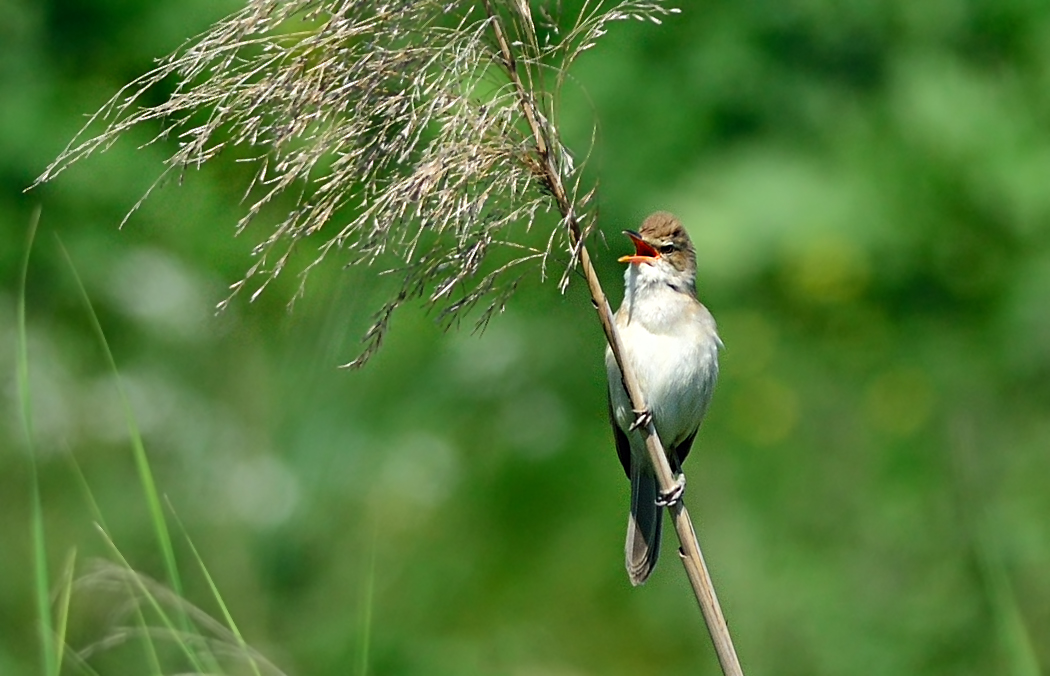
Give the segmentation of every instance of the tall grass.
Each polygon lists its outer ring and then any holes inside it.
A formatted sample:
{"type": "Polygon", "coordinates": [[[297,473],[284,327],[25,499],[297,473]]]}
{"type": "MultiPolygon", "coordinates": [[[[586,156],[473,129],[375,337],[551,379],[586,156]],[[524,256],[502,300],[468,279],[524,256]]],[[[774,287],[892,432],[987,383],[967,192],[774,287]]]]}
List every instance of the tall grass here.
{"type": "Polygon", "coordinates": [[[61,632],[56,638],[51,611],[48,563],[36,454],[35,450],[29,374],[28,342],[26,323],[26,290],[30,258],[40,219],[41,209],[37,208],[32,216],[21,269],[17,311],[17,354],[16,361],[18,392],[22,425],[28,450],[31,474],[31,536],[33,551],[33,566],[34,594],[40,639],[43,674],[47,676],[57,676],[61,663],[61,648],[64,638],[61,632]]]}
{"type": "Polygon", "coordinates": [[[66,261],[95,334],[117,386],[138,479],[150,519],[151,528],[163,562],[166,579],[162,584],[137,571],[115,541],[87,479],[73,457],[72,462],[97,529],[110,554],[108,560],[94,562],[79,576],[76,549],[69,550],[57,585],[52,586],[33,420],[26,304],[30,257],[36,240],[40,218],[39,209],[32,218],[22,264],[17,314],[17,380],[22,424],[29,453],[34,594],[41,652],[41,674],[57,676],[64,671],[92,675],[99,674],[92,665],[93,657],[122,646],[137,642],[147,665],[135,670],[156,675],[171,673],[221,674],[227,673],[282,674],[281,670],[249,646],[185,526],[177,522],[186,544],[223,618],[219,622],[186,599],[165,508],[129,398],[121,382],[118,366],[90,297],[72,259],[60,240],[57,244],[66,261]],[[123,616],[131,617],[131,626],[107,626],[102,637],[77,650],[67,649],[67,628],[80,591],[117,593],[122,599],[123,616]]]}

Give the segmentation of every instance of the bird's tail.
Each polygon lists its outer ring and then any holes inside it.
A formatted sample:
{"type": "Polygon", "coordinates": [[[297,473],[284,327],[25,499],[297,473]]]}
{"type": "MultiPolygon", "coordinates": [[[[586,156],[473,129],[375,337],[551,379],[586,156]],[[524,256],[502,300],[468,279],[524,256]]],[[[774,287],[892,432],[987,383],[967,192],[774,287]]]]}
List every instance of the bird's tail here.
{"type": "Polygon", "coordinates": [[[625,549],[626,568],[632,585],[637,586],[645,582],[656,565],[660,550],[663,508],[657,505],[658,482],[652,470],[643,462],[632,462],[631,473],[631,502],[625,549]]]}

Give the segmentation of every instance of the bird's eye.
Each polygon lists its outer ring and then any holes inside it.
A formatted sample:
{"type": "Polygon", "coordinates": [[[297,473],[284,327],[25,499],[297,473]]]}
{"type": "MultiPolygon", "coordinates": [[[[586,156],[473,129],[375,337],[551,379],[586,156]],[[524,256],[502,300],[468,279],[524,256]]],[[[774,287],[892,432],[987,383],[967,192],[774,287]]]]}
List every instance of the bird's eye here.
{"type": "Polygon", "coordinates": [[[659,250],[661,254],[669,254],[675,251],[676,248],[674,244],[669,243],[661,246],[659,250]]]}

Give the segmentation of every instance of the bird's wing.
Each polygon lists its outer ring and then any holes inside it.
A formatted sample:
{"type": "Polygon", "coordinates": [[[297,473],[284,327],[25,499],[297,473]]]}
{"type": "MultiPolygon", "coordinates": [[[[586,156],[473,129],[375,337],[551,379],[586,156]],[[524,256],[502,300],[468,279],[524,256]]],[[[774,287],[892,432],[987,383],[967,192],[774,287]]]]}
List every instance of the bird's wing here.
{"type": "Polygon", "coordinates": [[[617,453],[622,466],[628,478],[632,477],[630,468],[631,460],[631,450],[629,441],[627,436],[617,423],[614,413],[610,394],[608,400],[609,418],[613,430],[617,453]]]}
{"type": "Polygon", "coordinates": [[[681,473],[681,466],[689,453],[692,445],[699,429],[699,427],[677,446],[669,451],[668,456],[672,471],[675,475],[681,473]]]}

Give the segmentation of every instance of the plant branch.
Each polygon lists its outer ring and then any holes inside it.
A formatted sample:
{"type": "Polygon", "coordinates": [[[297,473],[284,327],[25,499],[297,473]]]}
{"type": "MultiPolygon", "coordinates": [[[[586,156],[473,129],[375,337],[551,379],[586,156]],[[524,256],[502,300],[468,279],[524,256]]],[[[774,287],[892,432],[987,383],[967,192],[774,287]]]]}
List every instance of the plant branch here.
{"type": "MultiPolygon", "coordinates": [[[[522,83],[514,54],[504,32],[500,18],[488,0],[483,0],[506,71],[519,97],[522,111],[532,134],[542,173],[542,178],[554,197],[569,233],[572,249],[578,253],[579,261],[601,324],[623,378],[625,387],[635,410],[647,410],[644,394],[632,370],[622,357],[623,345],[613,319],[613,313],[593,266],[573,204],[564,188],[560,173],[552,160],[550,149],[554,144],[548,134],[553,133],[548,126],[541,126],[533,97],[529,95],[522,83]]],[[[680,555],[712,640],[723,672],[727,676],[744,676],[691,520],[683,501],[679,499],[670,509],[681,546],[680,555]]],[[[675,478],[653,421],[641,430],[662,491],[669,494],[675,487],[675,478]]],[[[520,11],[527,11],[527,6],[522,2],[520,11]]]]}

